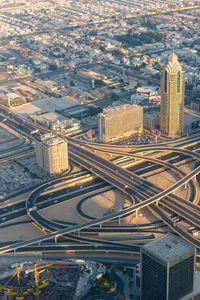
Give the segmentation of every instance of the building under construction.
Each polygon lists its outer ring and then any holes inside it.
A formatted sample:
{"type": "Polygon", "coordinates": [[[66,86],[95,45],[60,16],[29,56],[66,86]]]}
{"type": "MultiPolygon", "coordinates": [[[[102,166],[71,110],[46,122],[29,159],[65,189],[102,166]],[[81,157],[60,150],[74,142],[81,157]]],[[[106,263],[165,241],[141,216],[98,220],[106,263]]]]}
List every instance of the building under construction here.
{"type": "Polygon", "coordinates": [[[116,140],[122,137],[127,137],[137,132],[143,132],[143,109],[141,106],[134,104],[135,105],[125,104],[120,106],[110,107],[103,110],[103,112],[98,115],[99,119],[98,120],[98,125],[99,139],[104,142],[113,141],[111,140],[116,140]]]}
{"type": "Polygon", "coordinates": [[[21,300],[31,300],[38,299],[43,300],[48,299],[55,300],[60,299],[73,300],[75,292],[77,283],[80,276],[80,265],[72,262],[65,262],[61,263],[57,262],[43,265],[38,264],[34,264],[31,269],[31,262],[25,261],[22,265],[16,266],[16,271],[9,267],[6,271],[0,272],[0,299],[21,300]]]}

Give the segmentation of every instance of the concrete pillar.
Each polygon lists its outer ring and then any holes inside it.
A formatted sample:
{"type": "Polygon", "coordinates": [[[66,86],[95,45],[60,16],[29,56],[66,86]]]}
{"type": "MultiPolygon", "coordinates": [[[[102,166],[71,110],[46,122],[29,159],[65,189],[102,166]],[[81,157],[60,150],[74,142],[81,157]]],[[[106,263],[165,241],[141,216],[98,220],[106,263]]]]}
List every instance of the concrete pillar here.
{"type": "Polygon", "coordinates": [[[176,190],[173,190],[173,194],[175,194],[176,190]]]}
{"type": "Polygon", "coordinates": [[[14,256],[16,256],[16,249],[14,249],[14,256]]]}
{"type": "Polygon", "coordinates": [[[78,236],[80,236],[80,230],[78,230],[78,236]]]}
{"type": "Polygon", "coordinates": [[[184,186],[185,189],[187,189],[187,181],[184,186]]]}
{"type": "Polygon", "coordinates": [[[193,178],[194,182],[195,184],[196,182],[196,174],[193,178]]]}
{"type": "Polygon", "coordinates": [[[55,244],[57,244],[57,236],[55,236],[55,244]]]}
{"type": "Polygon", "coordinates": [[[102,223],[100,223],[100,230],[102,227],[102,223]]]}
{"type": "Polygon", "coordinates": [[[156,204],[158,207],[158,202],[159,202],[157,199],[156,204]]]}
{"type": "Polygon", "coordinates": [[[119,216],[118,221],[119,226],[121,223],[121,218],[119,216]]]}
{"type": "Polygon", "coordinates": [[[138,211],[140,210],[136,209],[135,214],[136,219],[138,216],[138,211]]]}

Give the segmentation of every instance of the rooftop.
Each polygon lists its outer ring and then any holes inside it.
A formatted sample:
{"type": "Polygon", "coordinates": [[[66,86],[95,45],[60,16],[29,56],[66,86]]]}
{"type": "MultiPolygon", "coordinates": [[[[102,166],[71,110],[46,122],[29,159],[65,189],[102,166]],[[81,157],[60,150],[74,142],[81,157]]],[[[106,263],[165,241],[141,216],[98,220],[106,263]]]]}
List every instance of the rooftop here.
{"type": "Polygon", "coordinates": [[[125,104],[123,105],[117,106],[113,106],[106,108],[103,109],[103,113],[101,114],[108,115],[112,115],[113,113],[117,113],[122,111],[126,111],[127,109],[127,111],[131,109],[132,110],[139,111],[137,110],[141,110],[144,109],[140,106],[136,104],[130,105],[132,104],[125,104]]]}
{"type": "Polygon", "coordinates": [[[195,247],[191,245],[187,242],[179,237],[175,235],[170,233],[156,240],[145,245],[144,248],[146,250],[151,254],[157,258],[161,260],[167,262],[165,263],[171,262],[182,256],[186,255],[186,254],[195,249],[195,247]]]}
{"type": "Polygon", "coordinates": [[[41,122],[55,123],[64,122],[66,121],[66,117],[65,117],[53,112],[46,112],[48,113],[44,113],[39,115],[32,115],[32,119],[33,118],[38,121],[41,122]]]}
{"type": "Polygon", "coordinates": [[[51,133],[46,133],[48,134],[38,135],[40,134],[35,134],[35,139],[40,141],[49,146],[52,146],[58,144],[64,143],[68,142],[64,139],[56,135],[51,133]]]}
{"type": "Polygon", "coordinates": [[[44,145],[45,144],[48,146],[52,146],[60,144],[67,143],[67,141],[59,137],[54,137],[49,139],[48,139],[44,141],[44,145]]]}
{"type": "Polygon", "coordinates": [[[161,113],[159,112],[161,111],[149,111],[151,112],[147,112],[143,115],[149,115],[147,116],[153,117],[161,113]]]}
{"type": "Polygon", "coordinates": [[[154,92],[156,92],[157,88],[156,86],[145,86],[141,87],[138,87],[137,90],[138,93],[149,93],[147,94],[154,92]]]}

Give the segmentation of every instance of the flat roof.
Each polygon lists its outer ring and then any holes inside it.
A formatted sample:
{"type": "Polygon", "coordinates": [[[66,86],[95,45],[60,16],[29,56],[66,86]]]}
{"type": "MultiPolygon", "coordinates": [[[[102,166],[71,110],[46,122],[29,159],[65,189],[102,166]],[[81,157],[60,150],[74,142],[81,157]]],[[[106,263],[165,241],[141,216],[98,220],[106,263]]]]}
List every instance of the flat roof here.
{"type": "Polygon", "coordinates": [[[13,92],[9,92],[11,93],[7,93],[7,96],[11,99],[13,100],[18,98],[21,96],[13,92]]]}
{"type": "Polygon", "coordinates": [[[42,143],[47,145],[50,146],[63,143],[67,143],[67,140],[64,138],[58,136],[52,133],[47,133],[42,135],[36,134],[34,135],[36,136],[34,136],[36,140],[41,141],[42,143]]]}
{"type": "Polygon", "coordinates": [[[137,90],[138,93],[148,93],[155,92],[157,88],[156,86],[145,86],[141,87],[138,87],[137,90]]]}
{"type": "Polygon", "coordinates": [[[79,114],[83,112],[87,112],[88,110],[88,108],[86,104],[81,104],[83,105],[73,105],[72,107],[66,108],[62,110],[62,113],[66,115],[75,115],[79,114]]]}
{"type": "Polygon", "coordinates": [[[52,137],[54,138],[50,138],[42,142],[45,144],[49,146],[51,146],[61,144],[66,143],[68,142],[60,137],[52,137]]]}
{"type": "Polygon", "coordinates": [[[148,112],[143,115],[154,116],[160,114],[160,112],[158,111],[150,111],[152,112],[148,112]]]}
{"type": "Polygon", "coordinates": [[[170,233],[160,238],[145,245],[143,248],[149,253],[160,260],[167,262],[165,263],[172,262],[178,258],[187,254],[195,249],[195,247],[179,237],[173,234],[170,233]]]}
{"type": "Polygon", "coordinates": [[[140,106],[136,104],[123,104],[123,105],[107,107],[108,108],[103,109],[103,112],[99,114],[102,115],[108,115],[108,116],[113,114],[116,113],[124,111],[135,110],[135,111],[142,110],[144,109],[140,106]]]}
{"type": "Polygon", "coordinates": [[[63,122],[67,121],[67,118],[54,112],[46,112],[48,113],[44,113],[39,115],[32,115],[32,117],[40,122],[48,122],[50,123],[63,122]]]}

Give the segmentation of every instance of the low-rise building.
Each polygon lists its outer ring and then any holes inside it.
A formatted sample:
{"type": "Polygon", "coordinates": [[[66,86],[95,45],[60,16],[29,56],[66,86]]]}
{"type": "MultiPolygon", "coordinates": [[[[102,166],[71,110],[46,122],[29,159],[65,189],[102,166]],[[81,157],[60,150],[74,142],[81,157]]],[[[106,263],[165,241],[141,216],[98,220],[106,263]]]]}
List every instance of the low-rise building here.
{"type": "Polygon", "coordinates": [[[158,128],[160,124],[160,113],[158,112],[152,112],[148,113],[145,113],[143,116],[143,124],[144,128],[150,130],[158,128]]]}
{"type": "Polygon", "coordinates": [[[192,99],[191,102],[191,107],[193,110],[200,111],[200,98],[196,98],[198,99],[192,99]]]}
{"type": "Polygon", "coordinates": [[[42,125],[54,130],[58,131],[62,131],[69,132],[77,130],[80,128],[80,123],[79,121],[72,118],[68,118],[54,112],[45,112],[43,113],[34,115],[30,115],[30,118],[36,122],[40,123],[42,125]]]}

